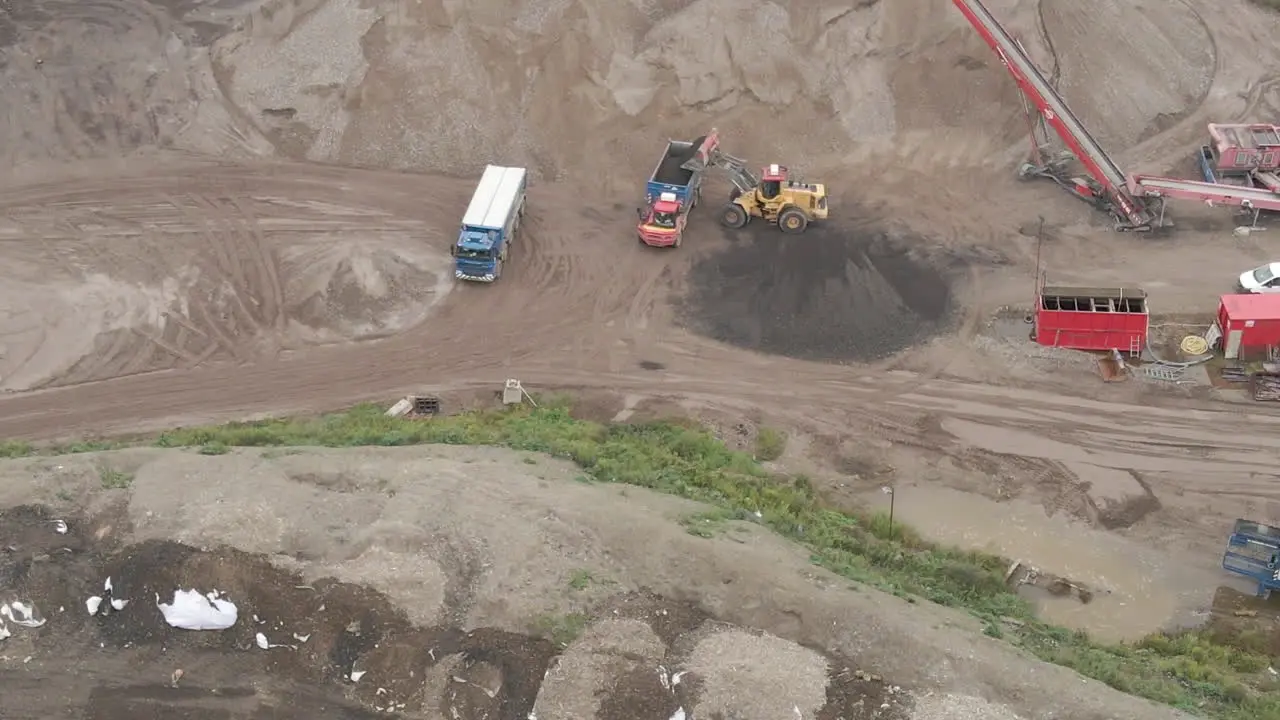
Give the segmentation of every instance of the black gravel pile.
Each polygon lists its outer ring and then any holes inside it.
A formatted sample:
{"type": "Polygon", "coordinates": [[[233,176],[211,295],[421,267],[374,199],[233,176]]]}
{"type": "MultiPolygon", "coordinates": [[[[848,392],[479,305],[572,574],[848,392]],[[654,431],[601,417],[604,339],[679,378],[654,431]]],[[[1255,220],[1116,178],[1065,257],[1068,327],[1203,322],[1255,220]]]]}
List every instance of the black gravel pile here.
{"type": "Polygon", "coordinates": [[[687,324],[700,334],[744,348],[809,360],[866,362],[885,358],[920,343],[943,330],[951,310],[952,295],[946,274],[919,257],[912,249],[923,242],[918,238],[894,237],[880,230],[839,228],[832,225],[814,226],[800,236],[786,236],[770,225],[755,224],[730,236],[735,239],[730,249],[699,259],[692,269],[682,311],[687,324]]]}

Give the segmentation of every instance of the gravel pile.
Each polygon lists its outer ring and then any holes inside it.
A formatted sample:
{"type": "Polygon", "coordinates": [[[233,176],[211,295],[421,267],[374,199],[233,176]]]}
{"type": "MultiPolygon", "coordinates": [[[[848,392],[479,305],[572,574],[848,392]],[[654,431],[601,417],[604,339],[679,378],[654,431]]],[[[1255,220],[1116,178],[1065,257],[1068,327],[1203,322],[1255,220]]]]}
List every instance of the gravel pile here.
{"type": "Polygon", "coordinates": [[[1042,0],[1044,27],[1058,53],[1062,74],[1059,90],[1093,135],[1107,150],[1118,153],[1144,138],[1166,128],[1198,106],[1212,83],[1216,63],[1214,43],[1200,16],[1185,3],[1161,3],[1158,12],[1144,12],[1130,0],[1095,0],[1086,6],[1067,0],[1042,0]]]}
{"type": "Polygon", "coordinates": [[[992,703],[977,697],[953,694],[930,694],[916,699],[911,720],[1025,720],[1006,707],[992,703]]]}
{"type": "Polygon", "coordinates": [[[692,711],[694,717],[730,717],[742,720],[775,720],[779,718],[794,718],[797,707],[802,717],[811,718],[825,705],[829,666],[824,658],[811,650],[771,635],[754,634],[739,630],[727,630],[709,635],[698,642],[684,667],[703,679],[700,701],[692,711]]]}

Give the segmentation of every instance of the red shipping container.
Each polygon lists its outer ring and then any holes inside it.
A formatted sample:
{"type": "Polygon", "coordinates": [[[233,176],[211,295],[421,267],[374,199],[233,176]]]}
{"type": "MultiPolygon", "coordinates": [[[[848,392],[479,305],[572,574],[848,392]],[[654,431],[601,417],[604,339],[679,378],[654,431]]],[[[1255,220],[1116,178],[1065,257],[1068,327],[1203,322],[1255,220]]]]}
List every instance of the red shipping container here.
{"type": "Polygon", "coordinates": [[[1280,347],[1280,294],[1231,294],[1222,296],[1217,319],[1217,329],[1220,334],[1223,353],[1226,358],[1243,360],[1266,359],[1271,353],[1273,348],[1280,347]]]}
{"type": "Polygon", "coordinates": [[[1093,351],[1116,350],[1134,356],[1140,354],[1145,346],[1149,329],[1149,315],[1145,290],[1129,288],[1097,288],[1058,286],[1044,286],[1037,297],[1034,338],[1041,345],[1093,351]]]}

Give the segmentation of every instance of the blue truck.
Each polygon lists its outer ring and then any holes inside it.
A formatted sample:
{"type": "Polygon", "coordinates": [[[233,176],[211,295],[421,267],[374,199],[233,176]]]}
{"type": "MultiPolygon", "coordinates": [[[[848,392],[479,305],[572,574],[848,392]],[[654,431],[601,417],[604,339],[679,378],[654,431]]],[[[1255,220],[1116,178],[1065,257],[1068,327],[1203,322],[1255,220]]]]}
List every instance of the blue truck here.
{"type": "Polygon", "coordinates": [[[458,237],[450,251],[455,260],[455,277],[462,280],[492,283],[500,279],[513,242],[519,232],[525,209],[528,171],[524,168],[487,165],[464,215],[458,237]]]}
{"type": "Polygon", "coordinates": [[[1280,528],[1245,519],[1238,519],[1235,523],[1224,554],[1222,565],[1225,570],[1248,578],[1257,584],[1257,596],[1266,599],[1274,590],[1280,590],[1280,528]]]}
{"type": "Polygon", "coordinates": [[[1211,146],[1201,146],[1197,159],[1202,174],[1206,183],[1218,183],[1218,178],[1214,168],[1214,160],[1211,146]]]}

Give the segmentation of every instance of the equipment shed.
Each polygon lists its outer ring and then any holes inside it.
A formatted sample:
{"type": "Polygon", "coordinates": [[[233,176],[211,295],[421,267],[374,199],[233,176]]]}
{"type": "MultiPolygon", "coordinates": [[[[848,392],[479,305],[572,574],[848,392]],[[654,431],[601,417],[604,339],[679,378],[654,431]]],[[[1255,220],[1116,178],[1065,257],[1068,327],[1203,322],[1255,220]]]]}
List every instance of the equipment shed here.
{"type": "Polygon", "coordinates": [[[1101,288],[1058,286],[1044,286],[1037,297],[1034,336],[1035,342],[1046,346],[1098,351],[1115,350],[1137,356],[1145,346],[1149,327],[1147,295],[1142,289],[1122,288],[1101,288]]]}
{"type": "Polygon", "coordinates": [[[1280,346],[1280,294],[1276,293],[1260,294],[1232,294],[1222,296],[1217,319],[1217,329],[1221,333],[1223,354],[1226,358],[1243,360],[1268,359],[1280,346]]]}

